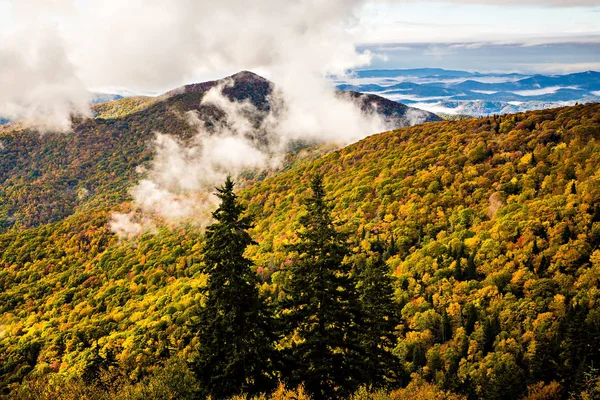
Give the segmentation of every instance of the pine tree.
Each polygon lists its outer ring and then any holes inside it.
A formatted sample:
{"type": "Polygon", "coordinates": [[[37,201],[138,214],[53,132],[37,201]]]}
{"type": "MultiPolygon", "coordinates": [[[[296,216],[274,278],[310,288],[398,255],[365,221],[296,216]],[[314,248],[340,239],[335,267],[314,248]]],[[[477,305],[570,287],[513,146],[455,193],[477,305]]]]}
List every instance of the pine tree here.
{"type": "Polygon", "coordinates": [[[256,393],[269,388],[270,380],[267,372],[273,344],[269,334],[270,328],[270,318],[259,296],[257,275],[252,271],[252,261],[243,256],[247,246],[254,243],[247,231],[251,226],[251,218],[241,216],[246,209],[238,201],[233,191],[234,184],[229,176],[223,187],[217,189],[221,203],[218,209],[212,214],[216,222],[207,228],[205,244],[203,248],[204,260],[203,272],[208,275],[206,304],[202,315],[198,334],[200,344],[199,355],[196,364],[196,372],[205,395],[210,395],[214,398],[221,399],[240,393],[256,393]]]}
{"type": "Polygon", "coordinates": [[[396,343],[395,329],[399,322],[399,310],[397,304],[394,300],[394,291],[392,278],[389,273],[388,268],[381,255],[374,258],[369,259],[364,269],[360,272],[358,288],[363,311],[363,318],[362,345],[367,351],[366,365],[364,371],[367,385],[374,387],[383,387],[392,383],[400,383],[401,378],[400,374],[401,370],[399,360],[390,352],[396,343]]]}
{"type": "Polygon", "coordinates": [[[292,386],[302,383],[315,399],[346,397],[364,383],[363,366],[365,351],[361,348],[359,327],[360,309],[355,280],[351,274],[351,266],[344,259],[349,253],[344,236],[337,231],[332,221],[330,207],[326,201],[322,175],[315,175],[311,182],[312,196],[306,200],[307,213],[299,219],[304,229],[298,233],[300,241],[289,248],[297,254],[290,267],[290,276],[284,288],[287,296],[282,305],[282,314],[287,320],[287,331],[291,344],[284,352],[289,369],[285,372],[292,386]]]}
{"type": "Polygon", "coordinates": [[[395,255],[398,254],[398,250],[395,237],[393,233],[392,231],[392,233],[388,245],[383,255],[383,259],[386,260],[395,255]]]}

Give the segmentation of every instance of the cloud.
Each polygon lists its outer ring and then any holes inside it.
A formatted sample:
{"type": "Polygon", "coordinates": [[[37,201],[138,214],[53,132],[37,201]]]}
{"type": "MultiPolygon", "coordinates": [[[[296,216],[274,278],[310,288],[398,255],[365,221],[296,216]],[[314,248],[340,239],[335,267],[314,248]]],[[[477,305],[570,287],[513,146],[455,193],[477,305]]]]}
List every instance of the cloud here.
{"type": "Polygon", "coordinates": [[[406,115],[409,125],[414,125],[421,124],[425,122],[429,116],[426,111],[414,108],[412,108],[407,111],[406,115]]]}
{"type": "MultiPolygon", "coordinates": [[[[293,141],[333,142],[344,144],[388,128],[377,113],[362,112],[356,103],[338,95],[329,86],[315,87],[316,83],[302,80],[311,90],[306,92],[298,86],[284,86],[273,91],[269,99],[270,107],[269,111],[260,110],[247,100],[241,102],[232,100],[223,95],[223,89],[233,85],[233,81],[226,81],[208,91],[203,97],[201,104],[215,106],[225,113],[225,117],[209,131],[196,112],[188,112],[184,117],[191,126],[197,128],[197,133],[192,139],[185,141],[169,134],[157,133],[154,143],[155,155],[148,170],[139,170],[146,176],[130,191],[134,201],[134,211],[125,214],[115,213],[110,228],[122,238],[136,237],[155,225],[141,222],[144,218],[148,221],[170,224],[192,223],[203,229],[212,221],[210,212],[217,204],[212,192],[229,174],[235,177],[246,171],[277,167],[293,141]]],[[[406,116],[413,124],[422,122],[427,116],[417,111],[406,116]]]]}
{"type": "Polygon", "coordinates": [[[565,87],[557,86],[553,86],[555,87],[549,87],[538,89],[529,90],[515,91],[512,93],[522,96],[537,96],[556,93],[559,90],[565,89],[569,89],[580,90],[580,88],[578,87],[573,87],[569,86],[565,87]]]}
{"type": "Polygon", "coordinates": [[[132,239],[137,237],[145,231],[149,231],[155,227],[147,220],[139,220],[137,215],[132,212],[124,214],[120,213],[112,213],[109,223],[109,228],[122,239],[132,239]]]}
{"type": "Polygon", "coordinates": [[[443,105],[439,102],[437,103],[416,103],[412,104],[412,106],[435,113],[442,114],[455,115],[460,113],[461,107],[451,108],[443,105]]]}
{"type": "Polygon", "coordinates": [[[57,31],[52,28],[41,26],[4,34],[0,43],[0,117],[12,120],[23,120],[25,125],[42,131],[57,131],[64,132],[71,129],[71,114],[90,116],[89,102],[91,96],[80,79],[75,75],[73,65],[69,62],[57,31]]]}
{"type": "Polygon", "coordinates": [[[222,182],[228,174],[238,175],[242,171],[267,166],[267,156],[242,134],[223,128],[216,134],[210,134],[201,128],[198,133],[191,141],[186,142],[172,135],[157,133],[154,140],[155,156],[148,171],[142,171],[145,176],[129,191],[134,199],[135,211],[128,214],[114,214],[111,228],[121,236],[136,235],[148,230],[153,224],[138,222],[144,220],[160,223],[175,224],[191,221],[202,228],[210,222],[210,212],[215,204],[215,199],[211,194],[215,186],[222,182]]]}
{"type": "Polygon", "coordinates": [[[384,1],[368,2],[362,11],[363,19],[354,31],[358,43],[459,43],[474,42],[497,43],[532,43],[533,45],[559,42],[598,43],[599,27],[596,21],[596,11],[600,11],[599,2],[535,1],[460,1],[396,1],[384,1]]]}
{"type": "Polygon", "coordinates": [[[165,89],[179,85],[199,75],[242,69],[269,68],[285,59],[289,63],[301,62],[311,66],[310,71],[339,71],[351,64],[368,62],[369,56],[359,59],[352,43],[344,39],[346,27],[354,22],[354,9],[360,4],[361,0],[335,0],[327,1],[297,0],[289,2],[266,0],[255,2],[249,8],[241,0],[225,0],[217,2],[189,0],[175,0],[170,2],[106,0],[102,2],[90,2],[73,17],[67,17],[61,25],[71,48],[73,60],[80,68],[84,80],[95,86],[112,85],[137,88],[151,86],[165,89]],[[309,53],[310,58],[302,58],[309,53]]]}

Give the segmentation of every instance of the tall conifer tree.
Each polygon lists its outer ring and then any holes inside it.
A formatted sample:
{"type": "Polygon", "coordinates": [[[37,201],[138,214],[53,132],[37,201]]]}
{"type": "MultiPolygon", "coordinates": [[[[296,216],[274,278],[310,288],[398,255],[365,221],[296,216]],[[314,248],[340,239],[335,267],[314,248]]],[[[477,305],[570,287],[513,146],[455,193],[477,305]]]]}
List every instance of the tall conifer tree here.
{"type": "Polygon", "coordinates": [[[394,293],[393,282],[386,263],[380,254],[369,259],[359,275],[358,290],[363,310],[362,337],[362,345],[367,350],[366,364],[364,368],[365,381],[368,385],[374,387],[383,387],[399,383],[402,379],[399,359],[390,352],[396,344],[397,338],[395,334],[396,327],[399,323],[399,311],[398,306],[394,299],[394,293]]]}
{"type": "Polygon", "coordinates": [[[311,182],[312,195],[306,200],[307,213],[301,217],[300,222],[303,228],[298,234],[300,241],[289,248],[297,254],[290,268],[290,276],[284,289],[288,297],[283,303],[282,315],[286,318],[291,346],[286,350],[289,370],[285,372],[291,385],[303,383],[315,399],[343,397],[353,392],[363,382],[362,365],[365,355],[360,342],[360,309],[355,282],[351,274],[351,267],[344,259],[349,253],[344,236],[338,233],[332,221],[330,207],[326,201],[322,175],[315,175],[311,182]]]}
{"type": "Polygon", "coordinates": [[[243,215],[245,208],[238,201],[233,191],[234,184],[229,176],[224,185],[216,190],[221,203],[213,215],[216,222],[207,228],[205,244],[203,248],[204,260],[204,271],[208,276],[206,304],[202,315],[198,334],[200,343],[199,356],[196,367],[198,377],[205,394],[217,399],[226,398],[239,393],[255,393],[269,389],[270,380],[267,373],[269,361],[272,354],[272,344],[270,332],[270,319],[260,298],[257,285],[258,279],[252,268],[252,261],[243,256],[247,246],[254,243],[247,230],[251,227],[251,219],[243,215]]]}

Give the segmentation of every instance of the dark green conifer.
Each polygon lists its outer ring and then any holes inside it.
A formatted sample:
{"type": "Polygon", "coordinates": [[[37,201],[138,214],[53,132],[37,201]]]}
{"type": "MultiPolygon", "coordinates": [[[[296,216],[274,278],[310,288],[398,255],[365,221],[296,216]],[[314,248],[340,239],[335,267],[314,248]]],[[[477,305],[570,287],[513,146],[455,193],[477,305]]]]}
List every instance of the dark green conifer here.
{"type": "Polygon", "coordinates": [[[399,384],[401,379],[400,373],[401,369],[398,359],[390,352],[396,345],[397,338],[395,334],[396,327],[399,323],[399,317],[400,311],[394,299],[393,281],[388,268],[381,255],[369,260],[359,276],[358,289],[363,312],[363,341],[362,345],[367,352],[366,362],[364,373],[368,385],[374,387],[385,387],[392,383],[399,384]]]}
{"type": "Polygon", "coordinates": [[[363,362],[366,355],[361,346],[361,333],[359,328],[360,308],[355,280],[351,274],[351,265],[344,260],[349,253],[344,236],[337,231],[332,221],[330,207],[325,199],[322,175],[316,175],[311,182],[312,195],[306,200],[307,213],[300,218],[303,229],[298,233],[300,241],[289,248],[297,254],[290,268],[290,276],[285,287],[287,298],[282,304],[282,314],[287,322],[287,332],[291,344],[285,351],[288,369],[285,373],[291,386],[303,383],[315,399],[347,397],[364,382],[363,362]]]}
{"type": "Polygon", "coordinates": [[[238,201],[233,191],[234,184],[229,176],[224,185],[216,190],[221,203],[213,215],[216,222],[207,228],[205,245],[203,249],[204,259],[203,272],[208,275],[206,304],[202,315],[198,334],[200,344],[199,355],[196,365],[196,372],[205,395],[210,395],[216,399],[226,398],[239,393],[256,393],[269,389],[270,380],[267,372],[272,352],[272,341],[269,334],[270,328],[270,319],[260,298],[257,285],[258,279],[252,268],[252,261],[243,256],[247,246],[254,243],[247,230],[251,227],[251,219],[243,215],[245,208],[238,201]]]}
{"type": "Polygon", "coordinates": [[[391,236],[389,242],[383,255],[383,260],[386,260],[395,255],[398,254],[398,250],[395,237],[392,231],[391,236]]]}

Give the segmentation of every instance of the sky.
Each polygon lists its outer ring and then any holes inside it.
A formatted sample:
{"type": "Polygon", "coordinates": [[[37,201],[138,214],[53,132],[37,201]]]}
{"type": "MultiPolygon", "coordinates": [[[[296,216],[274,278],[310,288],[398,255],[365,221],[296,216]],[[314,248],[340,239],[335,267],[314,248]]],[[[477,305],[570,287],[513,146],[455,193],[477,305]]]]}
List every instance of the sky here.
{"type": "Polygon", "coordinates": [[[368,49],[383,56],[374,59],[370,68],[402,68],[433,67],[485,71],[501,71],[555,73],[567,73],[593,69],[600,70],[600,1],[473,1],[440,2],[422,1],[368,2],[359,11],[360,21],[354,29],[353,34],[361,49],[368,49]]]}
{"type": "Polygon", "coordinates": [[[379,2],[367,2],[359,11],[361,20],[357,28],[357,40],[367,43],[399,43],[482,42],[524,43],[535,44],[569,40],[592,40],[597,42],[600,35],[600,2],[561,2],[563,6],[551,6],[549,2],[533,2],[529,5],[526,0],[518,3],[508,1],[499,1],[495,4],[473,1],[451,1],[445,2],[423,1],[405,2],[401,1],[379,2]]]}

